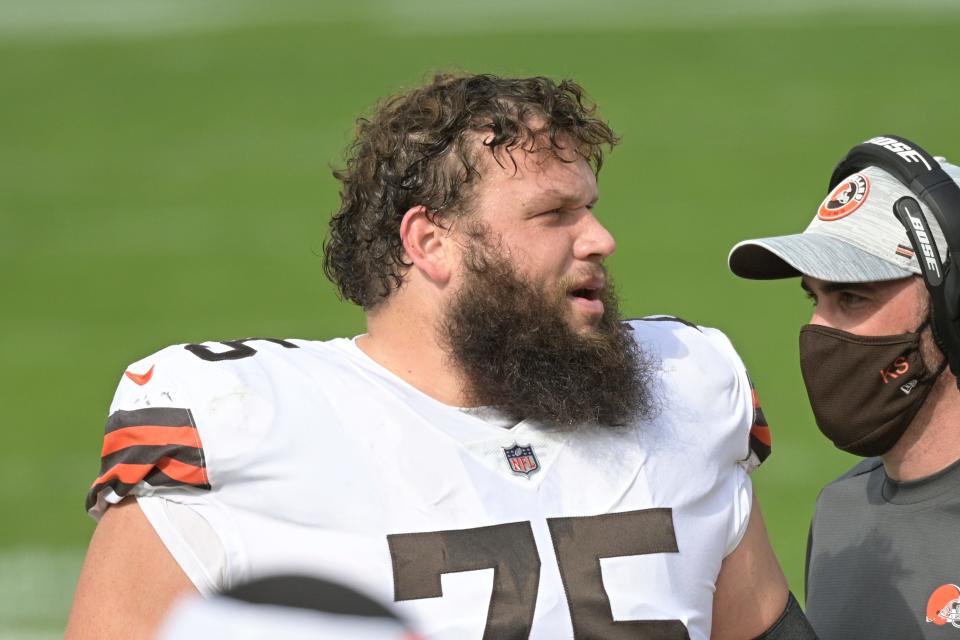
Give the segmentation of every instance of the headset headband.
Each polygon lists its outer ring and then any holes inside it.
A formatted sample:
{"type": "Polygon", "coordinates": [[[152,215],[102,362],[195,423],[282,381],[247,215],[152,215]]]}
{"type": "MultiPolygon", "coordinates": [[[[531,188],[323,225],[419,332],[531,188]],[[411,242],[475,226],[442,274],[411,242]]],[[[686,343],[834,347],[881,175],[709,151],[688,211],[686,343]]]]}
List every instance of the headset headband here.
{"type": "Polygon", "coordinates": [[[932,156],[916,144],[902,137],[888,135],[873,138],[852,148],[835,168],[830,180],[829,192],[843,179],[870,166],[885,170],[909,188],[914,195],[926,204],[935,217],[947,243],[947,260],[941,260],[933,235],[918,203],[909,196],[899,199],[894,206],[894,214],[905,227],[921,269],[924,281],[932,300],[932,324],[937,344],[947,357],[952,372],[957,378],[960,389],[960,266],[960,229],[960,188],[932,156]]]}

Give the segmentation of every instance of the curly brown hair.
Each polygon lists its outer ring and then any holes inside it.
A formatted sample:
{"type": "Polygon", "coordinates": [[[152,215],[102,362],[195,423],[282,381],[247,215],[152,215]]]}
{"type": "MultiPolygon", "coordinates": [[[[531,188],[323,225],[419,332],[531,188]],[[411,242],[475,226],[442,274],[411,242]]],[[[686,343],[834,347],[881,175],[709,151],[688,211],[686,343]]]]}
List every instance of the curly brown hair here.
{"type": "Polygon", "coordinates": [[[330,232],[324,247],[324,271],[343,297],[370,310],[388,298],[392,291],[400,286],[409,263],[405,259],[399,228],[403,215],[413,206],[424,205],[435,219],[470,213],[471,187],[480,176],[483,146],[502,165],[496,151],[503,150],[512,160],[512,150],[560,149],[571,143],[598,173],[602,165],[604,147],[611,148],[619,141],[612,129],[595,115],[596,108],[579,85],[567,79],[559,83],[544,77],[502,78],[491,75],[442,75],[425,86],[384,99],[370,118],[358,118],[356,138],[348,150],[345,168],[333,172],[342,185],[340,210],[330,220],[330,232]]]}

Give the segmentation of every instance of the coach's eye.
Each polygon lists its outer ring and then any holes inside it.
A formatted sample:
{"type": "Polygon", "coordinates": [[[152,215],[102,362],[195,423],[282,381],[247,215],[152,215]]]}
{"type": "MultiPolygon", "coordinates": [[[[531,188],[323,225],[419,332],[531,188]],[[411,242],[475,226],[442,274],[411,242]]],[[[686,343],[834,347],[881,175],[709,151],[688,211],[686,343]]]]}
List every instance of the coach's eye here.
{"type": "Polygon", "coordinates": [[[813,292],[808,290],[804,290],[804,295],[809,302],[815,307],[818,301],[816,296],[813,292]]]}
{"type": "Polygon", "coordinates": [[[849,308],[858,306],[864,304],[868,299],[861,295],[847,291],[842,291],[838,293],[838,301],[841,306],[849,308]]]}

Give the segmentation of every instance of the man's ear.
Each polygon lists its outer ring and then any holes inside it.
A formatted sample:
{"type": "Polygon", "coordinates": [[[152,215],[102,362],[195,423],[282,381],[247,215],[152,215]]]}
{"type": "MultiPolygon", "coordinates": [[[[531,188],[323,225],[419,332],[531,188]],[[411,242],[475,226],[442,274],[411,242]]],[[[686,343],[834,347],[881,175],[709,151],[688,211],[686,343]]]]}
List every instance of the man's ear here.
{"type": "Polygon", "coordinates": [[[439,284],[444,284],[451,278],[454,243],[448,229],[442,226],[435,216],[431,216],[427,208],[422,205],[416,205],[405,212],[400,225],[400,235],[407,259],[429,279],[439,284]]]}

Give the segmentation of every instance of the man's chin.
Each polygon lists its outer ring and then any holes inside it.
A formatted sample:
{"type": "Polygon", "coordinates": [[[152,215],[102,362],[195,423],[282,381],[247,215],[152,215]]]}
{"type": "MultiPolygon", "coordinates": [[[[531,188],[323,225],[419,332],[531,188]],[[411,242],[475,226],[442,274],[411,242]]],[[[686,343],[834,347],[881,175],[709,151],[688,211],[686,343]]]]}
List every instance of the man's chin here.
{"type": "Polygon", "coordinates": [[[596,301],[599,305],[585,305],[580,302],[571,302],[571,308],[566,318],[568,326],[575,332],[582,335],[593,334],[597,332],[602,323],[604,307],[602,303],[596,301]]]}
{"type": "Polygon", "coordinates": [[[585,321],[585,320],[569,322],[567,323],[573,333],[582,337],[592,337],[600,334],[600,321],[598,320],[585,321]]]}

